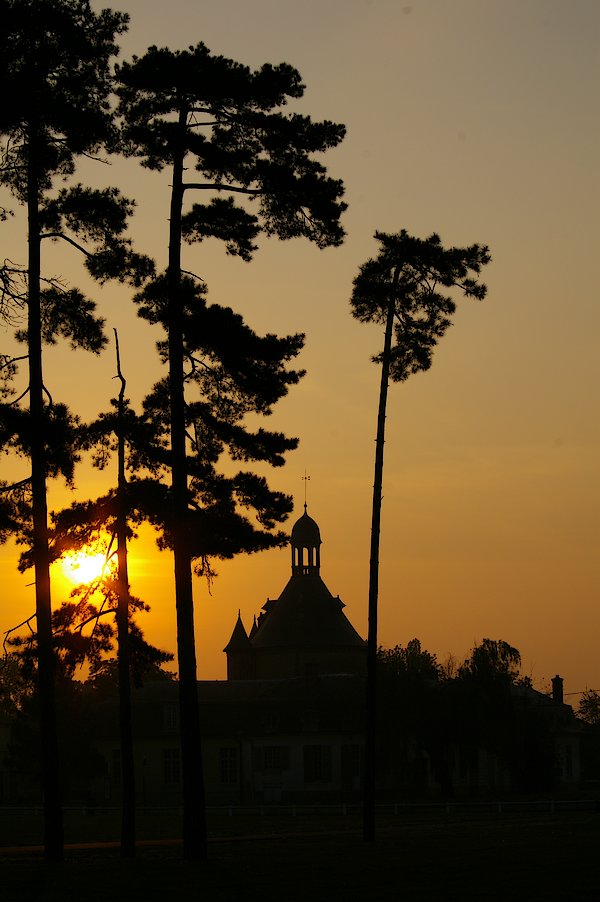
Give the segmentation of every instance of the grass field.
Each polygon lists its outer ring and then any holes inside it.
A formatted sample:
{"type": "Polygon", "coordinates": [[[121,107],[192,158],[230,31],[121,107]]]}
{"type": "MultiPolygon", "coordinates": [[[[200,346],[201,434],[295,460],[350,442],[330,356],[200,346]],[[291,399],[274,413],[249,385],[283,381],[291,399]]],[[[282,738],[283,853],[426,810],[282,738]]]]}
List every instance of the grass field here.
{"type": "MultiPolygon", "coordinates": [[[[447,813],[437,812],[381,816],[378,823],[378,838],[373,844],[363,844],[358,816],[211,818],[209,858],[205,863],[183,862],[178,842],[142,843],[136,861],[120,861],[117,847],[67,848],[64,862],[44,862],[38,849],[14,851],[8,847],[6,829],[1,830],[4,849],[0,849],[0,899],[4,902],[92,902],[202,900],[209,902],[240,902],[250,897],[266,902],[301,900],[316,902],[376,902],[382,900],[473,900],[591,902],[600,900],[600,815],[593,812],[447,813]]],[[[67,818],[67,841],[76,828],[80,842],[114,839],[114,818],[73,816],[67,818]]],[[[154,818],[140,822],[141,838],[154,826],[154,840],[175,835],[176,819],[154,818]]],[[[27,831],[32,825],[20,824],[21,831],[27,831]]]]}

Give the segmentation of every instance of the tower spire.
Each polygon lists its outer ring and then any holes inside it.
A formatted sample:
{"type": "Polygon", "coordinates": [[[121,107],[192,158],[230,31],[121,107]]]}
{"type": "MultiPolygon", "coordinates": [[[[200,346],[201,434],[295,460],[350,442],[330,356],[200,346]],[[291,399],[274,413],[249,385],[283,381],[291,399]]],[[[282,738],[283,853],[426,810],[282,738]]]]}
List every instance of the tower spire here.
{"type": "Polygon", "coordinates": [[[310,480],[310,475],[307,475],[306,468],[303,477],[301,477],[304,483],[304,513],[307,514],[307,485],[310,480]]]}

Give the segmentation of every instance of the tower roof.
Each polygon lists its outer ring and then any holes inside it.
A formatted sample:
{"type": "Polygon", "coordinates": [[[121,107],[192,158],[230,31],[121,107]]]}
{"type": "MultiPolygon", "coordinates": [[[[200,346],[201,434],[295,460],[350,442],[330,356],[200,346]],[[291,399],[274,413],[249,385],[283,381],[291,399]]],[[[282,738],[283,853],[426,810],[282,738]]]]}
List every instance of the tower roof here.
{"type": "Polygon", "coordinates": [[[317,522],[307,514],[307,508],[305,503],[303,515],[297,520],[292,529],[291,534],[291,542],[292,546],[311,547],[319,546],[321,543],[320,531],[317,522]]]}
{"type": "Polygon", "coordinates": [[[282,647],[323,648],[364,646],[364,640],[360,637],[343,612],[343,604],[339,598],[333,596],[319,575],[292,575],[281,595],[255,633],[251,641],[252,647],[256,649],[282,647]]]}
{"type": "Polygon", "coordinates": [[[247,649],[251,647],[250,641],[243,624],[241,617],[241,611],[239,611],[237,620],[229,642],[223,650],[226,654],[232,651],[238,651],[243,649],[247,649]]]}

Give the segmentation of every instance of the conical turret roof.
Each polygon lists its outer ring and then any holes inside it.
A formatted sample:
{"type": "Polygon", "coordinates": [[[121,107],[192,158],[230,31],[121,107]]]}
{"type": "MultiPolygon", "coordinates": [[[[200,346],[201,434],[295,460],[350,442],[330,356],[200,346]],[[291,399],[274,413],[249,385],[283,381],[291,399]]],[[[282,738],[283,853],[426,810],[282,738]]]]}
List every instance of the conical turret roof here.
{"type": "Polygon", "coordinates": [[[237,651],[251,648],[250,640],[247,634],[241,618],[241,611],[238,611],[238,617],[230,639],[223,651],[226,653],[233,651],[237,651]]]}

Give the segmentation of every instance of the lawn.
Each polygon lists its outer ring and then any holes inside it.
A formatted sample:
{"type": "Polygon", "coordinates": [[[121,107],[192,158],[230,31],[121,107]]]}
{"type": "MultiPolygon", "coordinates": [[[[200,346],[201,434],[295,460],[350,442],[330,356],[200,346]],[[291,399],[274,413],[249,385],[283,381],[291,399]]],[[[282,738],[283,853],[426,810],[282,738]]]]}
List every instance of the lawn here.
{"type": "MultiPolygon", "coordinates": [[[[209,902],[242,902],[247,896],[266,902],[297,900],[316,902],[376,902],[380,900],[471,900],[597,902],[600,898],[600,815],[590,812],[527,812],[516,814],[444,814],[439,812],[381,817],[377,840],[371,844],[362,843],[359,817],[261,817],[212,819],[208,862],[182,862],[178,843],[142,844],[136,861],[121,862],[117,848],[67,849],[64,862],[45,862],[37,851],[0,851],[0,897],[3,902],[92,902],[202,900],[209,902]]],[[[154,819],[155,833],[171,833],[171,823],[154,819]]],[[[109,827],[98,819],[95,830],[109,827]]]]}

